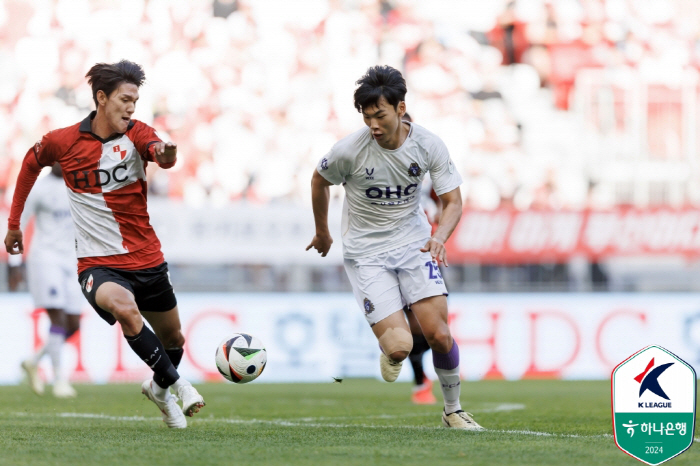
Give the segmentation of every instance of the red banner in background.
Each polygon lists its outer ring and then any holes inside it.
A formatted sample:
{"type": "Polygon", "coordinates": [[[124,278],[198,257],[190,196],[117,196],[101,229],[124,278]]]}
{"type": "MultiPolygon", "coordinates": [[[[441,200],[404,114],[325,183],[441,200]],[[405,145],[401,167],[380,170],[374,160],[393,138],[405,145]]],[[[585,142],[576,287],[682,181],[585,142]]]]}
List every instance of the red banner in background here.
{"type": "Polygon", "coordinates": [[[596,211],[592,210],[576,211],[546,210],[521,211],[506,209],[491,211],[465,210],[460,223],[447,244],[450,262],[475,262],[508,264],[528,262],[565,262],[575,256],[582,256],[594,260],[614,256],[637,255],[683,255],[687,257],[700,257],[700,211],[693,209],[648,209],[618,208],[610,211],[596,211]]]}

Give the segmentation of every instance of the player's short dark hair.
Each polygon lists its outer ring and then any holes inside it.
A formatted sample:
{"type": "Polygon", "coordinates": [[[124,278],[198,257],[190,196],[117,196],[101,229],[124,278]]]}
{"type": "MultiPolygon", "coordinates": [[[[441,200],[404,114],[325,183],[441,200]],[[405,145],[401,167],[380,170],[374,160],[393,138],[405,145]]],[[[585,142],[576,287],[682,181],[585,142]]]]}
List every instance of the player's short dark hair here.
{"type": "Polygon", "coordinates": [[[354,105],[358,112],[362,112],[362,108],[376,106],[382,96],[396,109],[399,103],[405,100],[405,96],[407,89],[405,80],[400,72],[391,66],[386,65],[382,66],[375,66],[368,69],[365,75],[360,78],[356,83],[359,87],[354,91],[354,105]]]}
{"type": "Polygon", "coordinates": [[[130,83],[140,87],[145,80],[145,74],[140,65],[126,60],[122,60],[117,63],[112,64],[102,63],[97,63],[90,69],[86,75],[88,82],[92,88],[93,99],[97,107],[98,104],[96,96],[97,92],[101,90],[108,96],[124,82],[130,83]]]}

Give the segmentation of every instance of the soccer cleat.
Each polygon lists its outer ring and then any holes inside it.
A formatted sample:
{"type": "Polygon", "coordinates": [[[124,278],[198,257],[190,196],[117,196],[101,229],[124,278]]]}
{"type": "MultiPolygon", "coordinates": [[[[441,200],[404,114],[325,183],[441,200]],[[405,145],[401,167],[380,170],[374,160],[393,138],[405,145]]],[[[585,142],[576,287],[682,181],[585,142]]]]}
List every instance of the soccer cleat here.
{"type": "Polygon", "coordinates": [[[392,360],[382,352],[380,355],[380,366],[381,374],[384,380],[388,382],[393,382],[396,380],[400,373],[403,361],[399,361],[397,362],[392,360]]]}
{"type": "Polygon", "coordinates": [[[71,386],[67,380],[59,380],[54,383],[53,388],[53,393],[54,397],[59,398],[73,398],[77,396],[76,390],[71,386]]]}
{"type": "Polygon", "coordinates": [[[152,384],[152,379],[148,379],[142,383],[142,393],[149,399],[154,402],[161,411],[163,420],[169,428],[187,428],[187,421],[182,411],[176,402],[177,398],[168,393],[165,401],[159,400],[153,392],[151,384],[152,384]]]}
{"type": "Polygon", "coordinates": [[[431,405],[436,403],[437,401],[432,391],[432,383],[429,379],[425,378],[423,384],[418,386],[414,387],[412,397],[412,403],[420,405],[431,405]]]}
{"type": "Polygon", "coordinates": [[[199,412],[201,408],[205,406],[205,403],[202,396],[198,392],[192,385],[183,385],[178,388],[177,394],[182,401],[182,412],[186,415],[192,417],[194,414],[199,412]]]}
{"type": "Polygon", "coordinates": [[[44,394],[44,384],[39,375],[37,366],[30,360],[24,360],[21,364],[22,369],[24,370],[26,374],[31,388],[36,394],[40,396],[44,394]]]}
{"type": "Polygon", "coordinates": [[[442,419],[443,425],[446,427],[474,431],[484,431],[485,429],[473,420],[470,413],[467,413],[462,410],[459,410],[448,415],[443,410],[442,419]]]}

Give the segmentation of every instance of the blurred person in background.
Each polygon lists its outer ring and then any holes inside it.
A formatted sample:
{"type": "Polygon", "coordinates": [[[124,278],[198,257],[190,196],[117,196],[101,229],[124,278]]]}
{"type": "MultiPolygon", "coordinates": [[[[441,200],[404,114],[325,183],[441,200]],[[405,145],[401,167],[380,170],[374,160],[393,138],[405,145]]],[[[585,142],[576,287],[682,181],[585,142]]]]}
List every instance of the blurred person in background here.
{"type": "Polygon", "coordinates": [[[509,65],[519,63],[523,63],[523,56],[529,47],[529,43],[527,35],[527,24],[517,18],[516,11],[516,1],[511,1],[506,4],[504,10],[498,15],[495,26],[486,34],[490,44],[497,48],[502,53],[502,65],[509,65]]]}
{"type": "Polygon", "coordinates": [[[435,370],[440,381],[445,404],[441,422],[447,427],[469,430],[483,430],[460,406],[459,348],[451,335],[447,322],[447,291],[438,266],[438,261],[447,265],[445,243],[459,222],[462,211],[460,187],[462,181],[443,142],[436,135],[417,125],[401,120],[406,111],[406,82],[399,71],[389,66],[374,66],[358,81],[354,96],[355,108],[362,114],[366,127],[340,140],[319,163],[312,177],[312,203],[317,233],[305,250],[313,248],[325,258],[333,242],[328,227],[329,186],[343,184],[346,193],[342,228],[344,264],[357,301],[380,345],[380,367],[383,379],[391,383],[398,377],[403,361],[411,353],[413,338],[403,310],[404,305],[410,306],[432,350],[435,370]],[[430,225],[420,203],[422,181],[428,171],[443,207],[437,231],[431,236],[430,225]]]}
{"type": "Polygon", "coordinates": [[[6,251],[12,255],[24,253],[23,237],[19,221],[27,199],[42,168],[57,163],[62,167],[75,228],[79,278],[84,296],[100,316],[111,325],[119,322],[125,338],[132,349],[154,372],[153,378],[142,382],[142,393],[158,407],[169,428],[187,428],[186,415],[191,416],[204,406],[204,400],[194,387],[176,371],[182,357],[184,341],[176,300],[158,238],[149,221],[146,196],[147,191],[145,169],[148,162],[156,162],[161,168],[171,168],[176,163],[177,149],[176,144],[163,142],[152,127],[132,118],[145,75],[141,67],[133,62],[124,60],[113,64],[97,63],[86,74],[97,109],[81,122],[68,127],[49,132],[27,152],[19,174],[12,204],[5,241],[6,251]],[[153,331],[143,322],[146,317],[153,331]],[[177,404],[178,398],[182,400],[182,409],[177,404]],[[170,393],[170,387],[177,393],[177,397],[170,393]]]}
{"type": "MultiPolygon", "coordinates": [[[[54,164],[49,175],[39,179],[28,198],[20,221],[25,227],[31,218],[35,217],[35,231],[33,236],[31,253],[27,261],[28,288],[32,296],[35,308],[46,310],[50,320],[50,328],[46,343],[39,351],[22,362],[22,368],[26,373],[32,390],[38,395],[44,395],[44,384],[38,372],[38,364],[43,357],[48,354],[53,368],[53,395],[58,398],[70,398],[78,395],[69,382],[69,374],[64,373],[61,363],[62,351],[66,340],[79,330],[81,309],[83,301],[79,285],[75,281],[76,259],[74,249],[75,237],[68,199],[60,165],[54,164]]],[[[21,270],[20,263],[15,262],[11,275],[16,279],[21,270]]],[[[9,256],[13,259],[20,256],[9,256]]]]}

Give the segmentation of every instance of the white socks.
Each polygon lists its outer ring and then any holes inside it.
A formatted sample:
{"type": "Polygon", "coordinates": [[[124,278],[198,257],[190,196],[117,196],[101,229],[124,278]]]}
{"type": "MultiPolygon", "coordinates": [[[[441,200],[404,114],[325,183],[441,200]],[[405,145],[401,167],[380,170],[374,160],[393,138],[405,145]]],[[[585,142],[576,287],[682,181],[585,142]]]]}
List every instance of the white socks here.
{"type": "Polygon", "coordinates": [[[444,400],[446,413],[450,414],[461,409],[459,398],[460,398],[460,376],[459,365],[455,369],[441,369],[436,367],[435,371],[439,379],[444,400]]]}
{"type": "Polygon", "coordinates": [[[185,378],[180,377],[174,384],[167,388],[162,388],[153,380],[151,384],[153,393],[158,399],[162,400],[166,400],[170,393],[171,388],[175,393],[180,387],[187,386],[191,386],[191,383],[184,379],[185,378]]]}
{"type": "Polygon", "coordinates": [[[59,380],[62,378],[61,369],[61,352],[65,339],[65,335],[61,333],[55,333],[51,332],[48,336],[46,346],[45,344],[46,352],[48,353],[51,360],[54,373],[54,380],[59,380]]]}
{"type": "Polygon", "coordinates": [[[186,380],[182,377],[181,377],[169,388],[171,388],[176,391],[181,387],[186,386],[191,386],[191,383],[186,380]]]}
{"type": "Polygon", "coordinates": [[[40,361],[47,352],[48,346],[46,343],[42,348],[40,348],[38,352],[32,356],[31,355],[30,361],[34,364],[32,365],[38,366],[38,365],[40,361]]]}
{"type": "Polygon", "coordinates": [[[163,388],[158,385],[155,381],[151,381],[151,387],[154,394],[159,400],[161,400],[165,401],[169,395],[169,391],[168,388],[163,388]]]}

